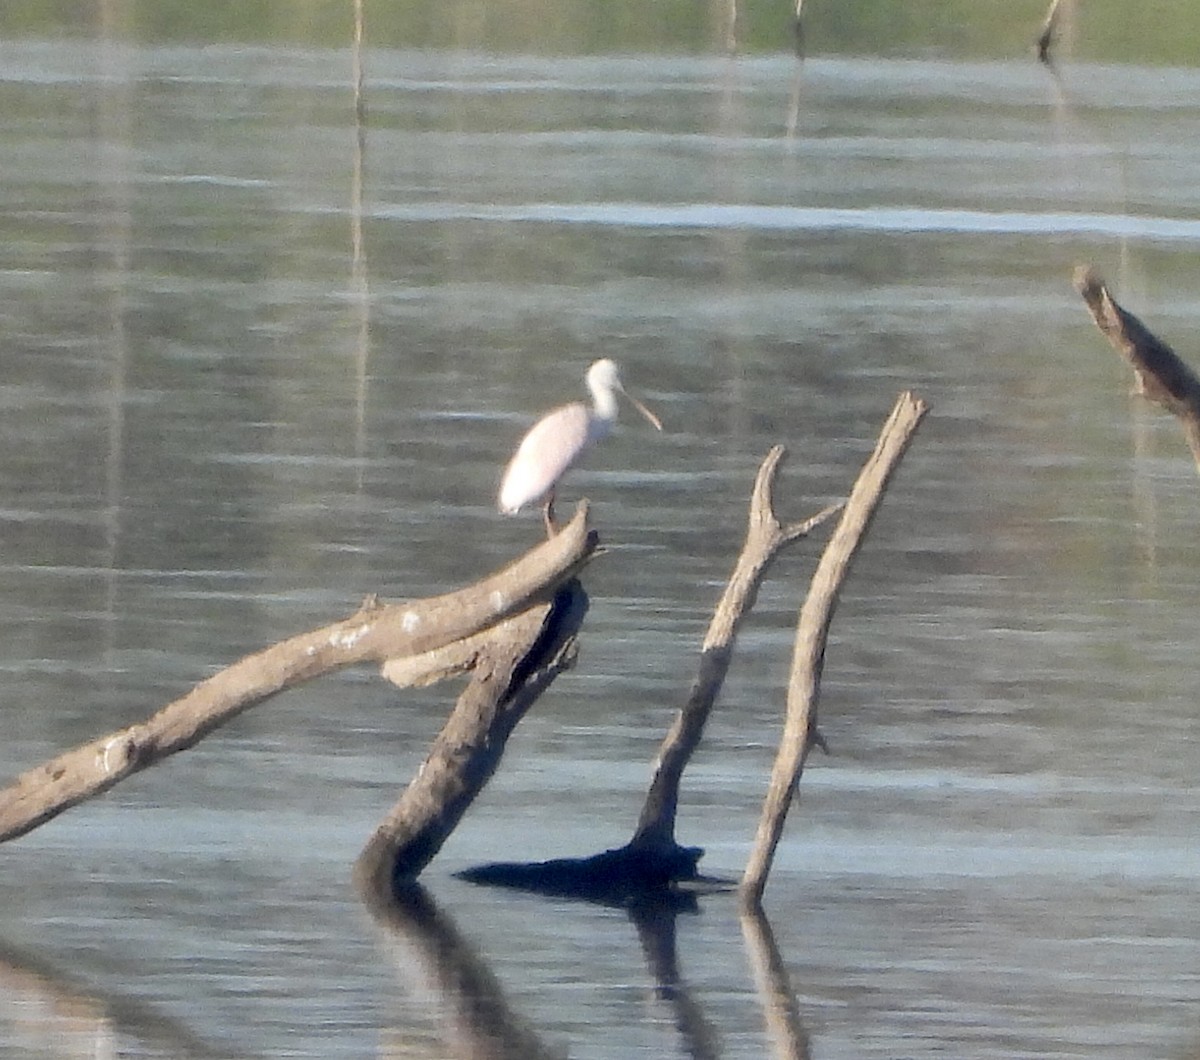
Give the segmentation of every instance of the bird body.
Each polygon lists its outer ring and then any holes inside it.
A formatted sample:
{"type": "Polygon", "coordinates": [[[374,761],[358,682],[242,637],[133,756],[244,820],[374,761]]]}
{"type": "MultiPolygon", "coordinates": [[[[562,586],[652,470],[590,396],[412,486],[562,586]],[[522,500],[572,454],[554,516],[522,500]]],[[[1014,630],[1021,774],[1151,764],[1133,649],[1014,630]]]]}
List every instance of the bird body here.
{"type": "Polygon", "coordinates": [[[585,378],[593,400],[591,407],[581,402],[574,402],[552,410],[539,420],[522,439],[503,476],[498,501],[500,510],[506,514],[514,514],[528,505],[540,502],[543,506],[548,532],[553,533],[553,503],[555,488],[564,474],[589,447],[609,434],[617,418],[617,394],[625,395],[659,431],[662,427],[656,416],[624,390],[617,365],[608,358],[594,362],[585,378]]]}
{"type": "Polygon", "coordinates": [[[576,460],[593,444],[611,432],[612,420],[597,418],[583,402],[574,402],[553,410],[537,422],[523,438],[504,475],[499,498],[499,509],[506,514],[514,514],[527,505],[542,501],[576,460]]]}

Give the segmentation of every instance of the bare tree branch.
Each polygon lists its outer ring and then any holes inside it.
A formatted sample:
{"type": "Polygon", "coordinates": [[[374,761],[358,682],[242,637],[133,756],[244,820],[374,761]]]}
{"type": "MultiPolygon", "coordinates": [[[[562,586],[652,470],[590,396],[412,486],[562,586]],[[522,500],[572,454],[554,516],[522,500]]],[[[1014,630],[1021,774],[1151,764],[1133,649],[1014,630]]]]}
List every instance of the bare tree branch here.
{"type": "Polygon", "coordinates": [[[1074,272],[1074,285],[1084,300],[1097,326],[1117,351],[1130,363],[1135,375],[1137,392],[1160,405],[1179,418],[1195,461],[1200,470],[1200,380],[1169,346],[1156,337],[1136,316],[1122,308],[1112,297],[1100,276],[1088,266],[1080,265],[1074,272]]]}
{"type": "Polygon", "coordinates": [[[739,626],[752,607],[761,581],[779,549],[802,537],[839,510],[840,505],[832,506],[804,521],[782,525],[773,509],[773,485],[785,451],[781,445],[771,449],[759,470],[752,492],[746,541],[714,615],[702,647],[697,676],[688,699],[663,742],[653,778],[633,837],[626,845],[583,858],[562,858],[539,862],[506,862],[478,866],[459,873],[460,877],[478,883],[609,900],[625,900],[634,895],[669,888],[681,881],[705,886],[719,882],[700,877],[695,869],[704,849],[677,845],[674,834],[679,788],[684,769],[700,741],[705,724],[725,679],[739,626]]]}
{"type": "Polygon", "coordinates": [[[673,846],[679,790],[683,772],[700,742],[705,725],[726,677],[740,623],[753,607],[759,587],[771,563],[784,546],[800,538],[840,510],[841,505],[830,506],[803,522],[783,526],[775,514],[773,493],[776,476],[786,451],[782,446],[773,446],[758,471],[752,493],[745,543],[712,618],[701,649],[698,672],[688,698],[661,745],[653,776],[632,841],[633,845],[673,846]]]}
{"type": "Polygon", "coordinates": [[[437,853],[498,766],[510,734],[532,704],[559,674],[575,663],[575,638],[587,609],[587,598],[577,580],[562,588],[552,603],[538,605],[493,628],[489,639],[474,658],[472,678],[413,780],[370,840],[354,866],[359,889],[385,894],[398,885],[415,879],[437,853]]]}
{"type": "Polygon", "coordinates": [[[401,656],[431,652],[546,600],[586,562],[596,548],[595,535],[587,529],[586,502],[562,531],[502,570],[469,587],[447,595],[387,606],[371,602],[349,619],[288,639],[243,659],[207,679],[145,721],[90,742],[27,771],[0,792],[0,843],[24,834],[75,805],[107,790],[124,778],[198,742],[204,735],[247,709],[292,686],[356,663],[382,663],[401,656]]]}
{"type": "Polygon", "coordinates": [[[842,585],[890,480],[929,406],[910,392],[901,393],[881,433],[875,449],[858,476],[838,525],[828,543],[815,571],[799,620],[788,691],[786,720],[752,852],[739,889],[744,908],[758,907],[787,814],[817,729],[817,701],[828,631],[842,585]]]}

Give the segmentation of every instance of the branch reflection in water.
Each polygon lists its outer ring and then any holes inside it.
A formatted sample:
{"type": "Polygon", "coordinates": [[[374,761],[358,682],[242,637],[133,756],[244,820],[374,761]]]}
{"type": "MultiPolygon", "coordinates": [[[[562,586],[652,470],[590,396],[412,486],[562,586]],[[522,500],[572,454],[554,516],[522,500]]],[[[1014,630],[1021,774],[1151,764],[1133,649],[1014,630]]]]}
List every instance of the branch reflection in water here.
{"type": "Polygon", "coordinates": [[[79,982],[44,960],[4,943],[0,945],[0,1025],[19,1033],[7,1041],[21,1046],[21,1054],[54,1057],[64,1060],[133,1055],[159,1055],[191,1060],[215,1060],[229,1056],[229,1048],[202,1040],[184,1024],[170,1018],[146,1002],[126,997],[98,994],[92,985],[79,982]]]}
{"type": "MultiPolygon", "coordinates": [[[[439,1003],[438,1019],[451,1056],[483,1060],[536,1060],[565,1057],[566,1053],[547,1046],[533,1029],[511,1009],[499,980],[462,934],[450,916],[439,908],[421,884],[409,883],[387,893],[377,888],[360,888],[360,893],[382,935],[403,979],[419,973],[423,980],[405,983],[413,994],[432,994],[439,1003]]],[[[395,1034],[402,1035],[404,1030],[397,1026],[395,1034]]]]}
{"type": "Polygon", "coordinates": [[[693,896],[677,896],[676,900],[650,899],[631,905],[627,911],[637,931],[640,944],[655,985],[655,997],[669,1006],[683,1046],[683,1054],[696,1060],[708,1060],[721,1056],[717,1034],[680,975],[676,931],[676,918],[682,912],[698,912],[693,896]]]}
{"type": "Polygon", "coordinates": [[[798,1005],[790,985],[788,974],[768,920],[760,907],[750,908],[742,906],[740,920],[748,958],[754,973],[767,1031],[773,1044],[773,1055],[779,1060],[810,1060],[809,1039],[800,1017],[798,1005]]]}
{"type": "MultiPolygon", "coordinates": [[[[565,1050],[545,1043],[534,1028],[511,1008],[500,981],[453,921],[419,883],[398,887],[391,893],[365,889],[359,891],[412,995],[432,996],[438,1001],[441,1032],[452,1056],[480,1060],[531,1060],[568,1055],[565,1050]]],[[[680,1054],[698,1060],[713,1060],[722,1055],[718,1033],[680,973],[675,920],[681,914],[699,912],[695,895],[674,892],[623,905],[636,931],[654,988],[654,999],[667,1007],[679,1035],[680,1054]]],[[[745,914],[742,921],[768,1028],[775,1042],[775,1055],[790,1060],[807,1060],[808,1044],[769,925],[761,914],[745,914]]]]}

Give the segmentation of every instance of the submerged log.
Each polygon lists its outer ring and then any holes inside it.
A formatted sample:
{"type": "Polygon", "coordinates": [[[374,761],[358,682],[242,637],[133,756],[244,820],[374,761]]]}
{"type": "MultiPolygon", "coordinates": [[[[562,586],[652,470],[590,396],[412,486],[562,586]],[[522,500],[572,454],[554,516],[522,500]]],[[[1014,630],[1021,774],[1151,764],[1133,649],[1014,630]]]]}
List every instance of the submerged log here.
{"type": "Polygon", "coordinates": [[[1126,359],[1134,371],[1136,392],[1165,408],[1179,419],[1198,469],[1200,469],[1200,380],[1169,346],[1154,335],[1137,317],[1120,306],[1112,297],[1100,276],[1088,266],[1080,265],[1074,272],[1074,285],[1084,300],[1097,326],[1117,352],[1126,359]]]}
{"type": "Polygon", "coordinates": [[[857,478],[840,520],[821,557],[800,614],[788,690],[785,725],[751,855],[738,891],[745,908],[758,907],[780,836],[810,748],[819,738],[817,727],[817,702],[829,629],[842,585],[892,476],[927,411],[926,403],[907,391],[901,394],[882,430],[876,446],[857,478]]]}
{"type": "Polygon", "coordinates": [[[699,847],[650,848],[627,845],[586,857],[570,857],[527,863],[494,863],[473,867],[457,873],[458,878],[474,883],[522,890],[550,896],[576,898],[628,906],[649,893],[670,891],[682,881],[719,884],[698,875],[697,864],[704,851],[699,847]]]}
{"type": "Polygon", "coordinates": [[[587,504],[581,504],[574,518],[562,531],[498,572],[469,587],[438,597],[384,606],[372,599],[352,617],[279,643],[243,659],[200,683],[190,692],[141,722],[78,747],[26,772],[0,792],[0,842],[21,836],[75,805],[110,789],[122,779],[193,745],[212,730],[251,707],[288,688],[356,663],[383,663],[396,658],[430,653],[546,601],[585,564],[596,548],[596,535],[587,528],[587,504]]]}

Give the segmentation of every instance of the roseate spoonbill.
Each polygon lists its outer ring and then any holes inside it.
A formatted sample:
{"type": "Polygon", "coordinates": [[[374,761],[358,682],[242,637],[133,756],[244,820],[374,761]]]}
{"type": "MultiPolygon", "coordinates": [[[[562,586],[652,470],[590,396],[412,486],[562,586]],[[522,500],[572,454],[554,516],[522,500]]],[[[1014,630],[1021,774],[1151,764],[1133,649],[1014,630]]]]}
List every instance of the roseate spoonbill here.
{"type": "Polygon", "coordinates": [[[506,514],[514,514],[527,505],[541,501],[548,536],[556,532],[553,509],[555,492],[558,482],[581,454],[591,445],[609,434],[617,418],[617,394],[625,396],[657,430],[662,431],[662,423],[648,408],[624,389],[617,364],[610,359],[601,359],[591,365],[586,375],[586,383],[594,402],[590,408],[582,402],[574,402],[552,410],[540,419],[523,438],[503,476],[498,499],[499,510],[506,514]]]}

